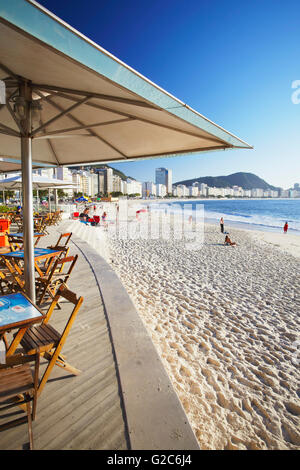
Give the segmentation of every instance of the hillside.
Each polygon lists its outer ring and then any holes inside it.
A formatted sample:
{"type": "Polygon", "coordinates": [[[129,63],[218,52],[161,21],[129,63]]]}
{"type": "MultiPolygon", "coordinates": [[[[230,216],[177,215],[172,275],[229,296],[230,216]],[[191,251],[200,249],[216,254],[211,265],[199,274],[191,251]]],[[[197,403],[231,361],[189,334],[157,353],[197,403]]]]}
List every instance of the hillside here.
{"type": "Polygon", "coordinates": [[[204,183],[211,187],[229,187],[238,186],[244,189],[251,189],[258,188],[266,190],[276,190],[280,189],[269,184],[264,180],[252,173],[239,172],[226,176],[222,176],[214,177],[210,176],[194,178],[194,179],[185,180],[174,183],[174,185],[182,184],[187,186],[191,186],[194,182],[204,183]]]}
{"type": "Polygon", "coordinates": [[[87,166],[81,167],[83,166],[74,166],[69,168],[72,169],[90,169],[97,169],[110,168],[113,170],[113,174],[118,176],[124,181],[126,181],[128,177],[124,173],[119,170],[112,167],[106,164],[98,164],[100,165],[87,166]]]}

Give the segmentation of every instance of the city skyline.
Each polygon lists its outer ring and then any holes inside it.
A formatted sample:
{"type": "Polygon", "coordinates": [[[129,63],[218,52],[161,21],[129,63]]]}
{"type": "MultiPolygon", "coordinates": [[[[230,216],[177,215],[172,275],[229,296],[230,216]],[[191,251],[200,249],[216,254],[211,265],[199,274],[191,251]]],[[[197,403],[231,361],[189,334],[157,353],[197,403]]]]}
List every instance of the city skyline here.
{"type": "Polygon", "coordinates": [[[241,171],[257,174],[274,186],[291,187],[300,174],[300,160],[299,156],[300,140],[299,130],[300,118],[300,72],[297,59],[300,36],[300,4],[295,0],[288,0],[284,3],[272,0],[240,2],[236,0],[208,2],[192,0],[186,5],[178,0],[159,2],[155,0],[151,3],[132,1],[127,4],[117,0],[101,3],[91,0],[86,0],[84,10],[79,2],[63,2],[56,0],[40,0],[40,3],[130,66],[214,122],[253,145],[254,149],[216,152],[198,155],[133,162],[113,163],[116,168],[137,179],[149,179],[157,166],[172,167],[174,181],[200,176],[219,176],[241,171]]]}

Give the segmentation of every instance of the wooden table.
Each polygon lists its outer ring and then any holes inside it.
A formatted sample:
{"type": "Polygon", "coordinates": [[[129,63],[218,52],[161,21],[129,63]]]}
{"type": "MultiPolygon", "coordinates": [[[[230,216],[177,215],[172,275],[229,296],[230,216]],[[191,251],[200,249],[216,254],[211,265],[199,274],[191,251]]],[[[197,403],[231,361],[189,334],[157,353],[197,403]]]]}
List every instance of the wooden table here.
{"type": "MultiPolygon", "coordinates": [[[[40,276],[44,276],[37,263],[40,260],[52,258],[61,254],[61,252],[62,251],[43,248],[35,248],[34,251],[35,268],[40,276]]],[[[19,251],[15,251],[1,254],[1,256],[2,256],[8,259],[12,259],[17,261],[20,260],[24,260],[24,250],[17,250],[19,251]]]]}
{"type": "Polygon", "coordinates": [[[5,342],[7,350],[6,355],[9,356],[13,355],[28,328],[34,324],[42,322],[46,315],[34,305],[26,295],[22,293],[15,293],[2,296],[0,296],[0,340],[3,338],[5,342]],[[8,345],[5,335],[8,332],[13,329],[18,329],[18,331],[10,345],[8,345]]]}

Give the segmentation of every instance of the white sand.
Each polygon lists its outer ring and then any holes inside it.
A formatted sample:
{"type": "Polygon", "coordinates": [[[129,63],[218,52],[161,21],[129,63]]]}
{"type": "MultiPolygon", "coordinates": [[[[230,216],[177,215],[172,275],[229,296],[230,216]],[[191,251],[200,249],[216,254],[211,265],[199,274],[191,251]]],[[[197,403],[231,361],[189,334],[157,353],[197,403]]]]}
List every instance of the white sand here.
{"type": "Polygon", "coordinates": [[[251,235],[256,241],[260,242],[265,245],[269,245],[269,246],[278,248],[285,253],[300,258],[300,236],[294,234],[290,232],[284,233],[285,232],[278,233],[258,231],[251,231],[251,235]]]}
{"type": "Polygon", "coordinates": [[[219,226],[205,225],[205,244],[195,251],[187,250],[185,240],[123,240],[107,233],[111,262],[135,304],[157,348],[187,414],[202,449],[300,449],[300,398],[298,364],[300,357],[300,342],[298,318],[300,282],[298,258],[291,255],[300,253],[300,237],[296,239],[290,235],[277,234],[230,229],[230,237],[239,244],[235,247],[223,246],[224,236],[219,233],[219,226]]]}

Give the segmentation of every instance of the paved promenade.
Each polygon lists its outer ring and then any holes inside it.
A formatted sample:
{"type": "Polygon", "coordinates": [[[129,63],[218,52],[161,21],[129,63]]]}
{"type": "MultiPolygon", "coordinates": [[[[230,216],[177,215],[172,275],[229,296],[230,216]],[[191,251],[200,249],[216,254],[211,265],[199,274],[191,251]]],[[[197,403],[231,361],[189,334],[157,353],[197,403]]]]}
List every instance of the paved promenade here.
{"type": "MultiPolygon", "coordinates": [[[[71,364],[83,372],[78,376],[73,376],[56,366],[39,399],[36,419],[33,424],[35,448],[49,450],[55,449],[132,450],[151,449],[200,449],[182,407],[151,340],[128,295],[116,274],[94,248],[98,245],[93,236],[93,227],[85,227],[77,221],[64,220],[58,227],[50,227],[48,236],[40,240],[39,247],[45,247],[57,241],[60,232],[72,231],[73,235],[70,244],[70,254],[78,253],[79,257],[68,285],[71,290],[84,297],[84,301],[63,349],[63,353],[71,364]]],[[[27,424],[0,433],[0,449],[21,449],[27,438],[27,424]]],[[[63,330],[70,307],[62,303],[62,311],[55,310],[52,323],[59,332],[63,330]]],[[[42,358],[41,373],[45,367],[45,362],[42,358]]]]}

